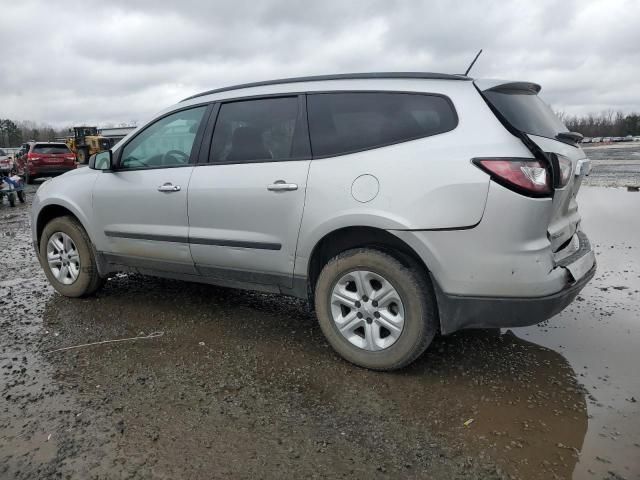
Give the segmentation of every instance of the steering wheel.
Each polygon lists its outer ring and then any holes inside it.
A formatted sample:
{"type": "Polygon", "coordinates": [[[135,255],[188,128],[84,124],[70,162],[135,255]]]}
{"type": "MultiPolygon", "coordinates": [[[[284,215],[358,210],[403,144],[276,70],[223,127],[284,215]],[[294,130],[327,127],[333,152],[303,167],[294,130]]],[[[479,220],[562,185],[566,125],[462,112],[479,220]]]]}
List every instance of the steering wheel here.
{"type": "Polygon", "coordinates": [[[181,151],[177,150],[169,150],[164,154],[162,162],[164,165],[176,163],[175,162],[177,159],[179,163],[187,163],[189,159],[189,155],[181,151]],[[175,155],[182,158],[177,158],[173,155],[175,155]]]}

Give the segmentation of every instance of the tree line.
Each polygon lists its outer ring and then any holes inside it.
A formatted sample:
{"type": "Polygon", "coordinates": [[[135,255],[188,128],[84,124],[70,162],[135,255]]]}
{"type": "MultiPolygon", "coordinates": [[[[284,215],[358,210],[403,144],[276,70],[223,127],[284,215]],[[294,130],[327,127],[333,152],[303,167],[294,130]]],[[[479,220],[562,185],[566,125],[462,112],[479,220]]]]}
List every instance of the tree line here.
{"type": "MultiPolygon", "coordinates": [[[[569,115],[564,112],[555,112],[567,127],[569,131],[579,132],[586,137],[602,137],[613,136],[623,137],[629,135],[640,136],[640,114],[635,113],[625,114],[619,111],[608,110],[597,114],[590,114],[581,116],[569,115]]],[[[69,135],[69,128],[56,129],[49,125],[27,120],[23,121],[15,121],[0,118],[0,147],[16,147],[27,141],[50,141],[69,135]]],[[[136,125],[133,120],[131,124],[136,125]]]]}
{"type": "Polygon", "coordinates": [[[608,110],[597,114],[590,114],[582,116],[578,116],[568,115],[563,112],[555,112],[567,127],[569,131],[579,132],[586,137],[623,137],[629,135],[640,136],[640,115],[636,113],[625,114],[619,111],[608,110]]]}
{"type": "Polygon", "coordinates": [[[18,147],[23,143],[30,140],[41,141],[52,141],[56,138],[65,137],[68,133],[68,128],[56,129],[47,124],[41,124],[31,121],[14,121],[10,119],[0,119],[0,147],[18,147]]]}

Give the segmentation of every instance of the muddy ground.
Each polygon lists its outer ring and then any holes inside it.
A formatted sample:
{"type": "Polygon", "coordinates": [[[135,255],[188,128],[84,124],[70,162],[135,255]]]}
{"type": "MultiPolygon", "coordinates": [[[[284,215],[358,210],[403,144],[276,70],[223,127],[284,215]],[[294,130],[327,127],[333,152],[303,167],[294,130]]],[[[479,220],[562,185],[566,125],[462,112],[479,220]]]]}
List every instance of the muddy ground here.
{"type": "MultiPolygon", "coordinates": [[[[307,304],[289,298],[130,275],[115,275],[95,298],[73,300],[61,297],[46,282],[30,245],[28,205],[0,209],[0,479],[65,478],[444,478],[551,478],[640,479],[640,217],[640,193],[621,188],[583,187],[579,197],[586,230],[598,254],[599,269],[596,277],[565,312],[538,326],[510,331],[484,330],[462,332],[437,339],[420,361],[398,373],[375,373],[346,364],[328,347],[307,304]],[[56,352],[50,350],[92,342],[145,335],[163,331],[163,336],[56,352]]],[[[616,177],[621,187],[636,177],[616,177]]],[[[590,182],[599,178],[596,168],[590,182]]]]}

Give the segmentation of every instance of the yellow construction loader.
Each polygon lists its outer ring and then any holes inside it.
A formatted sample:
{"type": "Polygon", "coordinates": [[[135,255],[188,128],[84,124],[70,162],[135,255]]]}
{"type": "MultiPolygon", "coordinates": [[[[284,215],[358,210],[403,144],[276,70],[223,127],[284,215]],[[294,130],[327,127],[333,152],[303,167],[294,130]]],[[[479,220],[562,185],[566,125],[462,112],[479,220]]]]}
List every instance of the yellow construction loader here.
{"type": "Polygon", "coordinates": [[[73,130],[73,135],[68,136],[66,142],[68,146],[75,154],[78,162],[82,164],[86,164],[90,156],[94,154],[112,148],[112,142],[110,138],[99,135],[97,127],[79,126],[69,130],[70,134],[73,130]]]}

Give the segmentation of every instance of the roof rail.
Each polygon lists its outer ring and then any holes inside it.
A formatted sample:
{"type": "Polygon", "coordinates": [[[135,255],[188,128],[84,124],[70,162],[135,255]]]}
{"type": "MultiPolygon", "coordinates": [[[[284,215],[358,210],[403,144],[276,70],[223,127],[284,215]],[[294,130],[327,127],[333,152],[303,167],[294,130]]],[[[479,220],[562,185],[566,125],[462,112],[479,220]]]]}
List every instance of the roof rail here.
{"type": "Polygon", "coordinates": [[[182,102],[203,96],[218,93],[246,88],[273,85],[281,84],[332,80],[355,79],[426,79],[449,80],[460,80],[469,81],[473,79],[464,75],[423,72],[373,72],[371,73],[352,73],[298,77],[297,77],[255,82],[242,84],[210,90],[190,96],[182,100],[182,102]]]}

